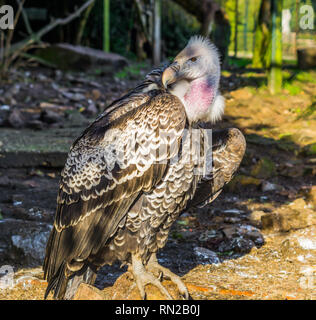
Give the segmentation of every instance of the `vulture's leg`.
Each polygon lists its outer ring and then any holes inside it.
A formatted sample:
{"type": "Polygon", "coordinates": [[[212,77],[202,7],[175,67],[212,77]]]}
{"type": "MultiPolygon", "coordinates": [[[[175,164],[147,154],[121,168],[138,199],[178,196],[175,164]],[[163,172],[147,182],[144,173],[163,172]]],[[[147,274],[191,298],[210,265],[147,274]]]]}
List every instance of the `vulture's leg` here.
{"type": "Polygon", "coordinates": [[[64,297],[65,300],[72,300],[75,295],[81,283],[84,283],[93,285],[95,281],[97,275],[96,271],[91,268],[88,266],[81,268],[83,269],[76,274],[76,272],[68,281],[65,294],[64,297]]]}
{"type": "Polygon", "coordinates": [[[176,284],[181,295],[187,300],[189,299],[189,294],[188,290],[183,282],[179,276],[175,274],[165,267],[162,266],[158,263],[157,258],[155,252],[150,258],[150,259],[146,267],[148,271],[149,271],[156,275],[157,274],[159,278],[162,278],[169,279],[175,284],[176,284]]]}
{"type": "Polygon", "coordinates": [[[142,299],[146,299],[146,296],[145,287],[147,284],[151,284],[155,286],[166,296],[168,300],[172,300],[173,298],[172,297],[166,289],[161,283],[158,278],[157,278],[150,272],[146,270],[143,264],[141,259],[137,254],[133,254],[132,257],[132,263],[131,270],[135,279],[137,287],[138,287],[142,299]]]}

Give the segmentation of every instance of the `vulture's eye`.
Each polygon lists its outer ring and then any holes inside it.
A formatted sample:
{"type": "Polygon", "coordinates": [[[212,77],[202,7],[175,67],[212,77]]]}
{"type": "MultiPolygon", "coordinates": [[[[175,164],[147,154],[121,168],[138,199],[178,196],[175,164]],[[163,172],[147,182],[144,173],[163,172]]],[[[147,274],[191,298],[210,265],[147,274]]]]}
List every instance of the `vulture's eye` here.
{"type": "Polygon", "coordinates": [[[197,61],[197,57],[193,57],[189,59],[189,60],[193,62],[197,61]]]}

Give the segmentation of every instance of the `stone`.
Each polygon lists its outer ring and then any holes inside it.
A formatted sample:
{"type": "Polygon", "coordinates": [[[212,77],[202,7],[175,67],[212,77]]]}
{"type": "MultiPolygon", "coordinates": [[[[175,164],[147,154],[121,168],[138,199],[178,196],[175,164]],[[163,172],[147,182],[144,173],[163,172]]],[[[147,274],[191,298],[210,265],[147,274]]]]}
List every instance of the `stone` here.
{"type": "Polygon", "coordinates": [[[277,231],[282,232],[288,232],[294,230],[305,228],[314,224],[316,224],[316,217],[315,212],[308,207],[304,199],[300,198],[294,201],[288,205],[278,208],[276,212],[267,213],[261,217],[262,229],[277,231]]]}
{"type": "Polygon", "coordinates": [[[47,123],[50,124],[61,122],[63,121],[63,116],[56,112],[51,110],[44,110],[41,115],[42,120],[47,123]]]}
{"type": "Polygon", "coordinates": [[[101,96],[101,94],[100,90],[96,89],[93,89],[91,93],[91,97],[94,101],[98,100],[101,96]]]}
{"type": "Polygon", "coordinates": [[[93,116],[97,114],[99,111],[94,102],[93,101],[89,101],[89,103],[84,112],[86,114],[89,116],[93,116]]]}
{"type": "Polygon", "coordinates": [[[32,232],[27,230],[26,229],[24,234],[12,235],[11,238],[12,244],[17,248],[22,250],[25,256],[27,256],[36,262],[41,263],[45,256],[45,251],[47,242],[50,232],[50,230],[42,232],[37,230],[32,232]]]}
{"type": "MultiPolygon", "coordinates": [[[[106,298],[110,300],[141,300],[141,296],[131,273],[130,272],[126,272],[119,277],[116,281],[112,287],[104,289],[103,291],[106,295],[106,298]]],[[[146,297],[147,300],[165,300],[166,298],[160,291],[158,288],[150,284],[145,287],[146,297]]],[[[174,299],[178,300],[182,300],[182,299],[175,284],[170,281],[164,280],[163,279],[162,284],[164,286],[174,299]]]]}
{"type": "Polygon", "coordinates": [[[311,143],[313,144],[309,144],[305,146],[303,147],[305,148],[303,148],[301,153],[306,156],[312,156],[316,155],[316,143],[311,143]]]}
{"type": "Polygon", "coordinates": [[[263,157],[252,167],[251,172],[251,176],[258,178],[265,179],[267,179],[276,175],[276,167],[273,161],[272,162],[269,158],[263,157]]]}
{"type": "Polygon", "coordinates": [[[73,299],[74,300],[106,300],[106,298],[103,292],[95,287],[94,286],[83,283],[81,283],[73,299]]]}
{"type": "Polygon", "coordinates": [[[44,125],[42,121],[38,120],[31,120],[33,121],[28,121],[26,125],[28,128],[36,130],[40,130],[44,129],[44,125]]]}
{"type": "Polygon", "coordinates": [[[104,51],[81,46],[76,46],[64,43],[60,43],[44,48],[36,50],[36,55],[53,64],[58,68],[62,70],[87,71],[91,71],[100,70],[104,72],[113,74],[127,65],[128,61],[122,56],[118,54],[105,52],[104,51]]]}
{"type": "Polygon", "coordinates": [[[260,210],[256,210],[251,212],[249,218],[251,223],[255,225],[257,227],[262,227],[262,222],[261,220],[264,215],[266,215],[266,212],[260,210]]]}
{"type": "Polygon", "coordinates": [[[308,202],[310,202],[313,206],[315,210],[316,208],[316,187],[315,185],[310,188],[308,194],[307,192],[307,197],[306,197],[308,202]]]}
{"type": "Polygon", "coordinates": [[[67,119],[68,125],[74,128],[79,127],[85,127],[89,124],[89,120],[88,120],[79,112],[75,111],[68,114],[67,119]]]}
{"type": "Polygon", "coordinates": [[[85,95],[81,94],[83,93],[75,92],[75,93],[63,91],[62,94],[65,97],[70,100],[77,102],[82,101],[86,99],[85,95]]]}
{"type": "Polygon", "coordinates": [[[11,113],[8,118],[8,121],[9,123],[12,127],[17,129],[25,127],[26,124],[26,120],[22,113],[19,110],[15,108],[11,113]]]}
{"type": "Polygon", "coordinates": [[[313,47],[297,49],[297,55],[298,61],[297,59],[299,69],[308,69],[316,67],[316,48],[315,46],[313,47]]]}
{"type": "Polygon", "coordinates": [[[21,264],[26,264],[31,266],[42,265],[45,254],[46,244],[51,230],[51,226],[50,224],[33,221],[28,221],[19,219],[5,218],[0,221],[0,239],[1,247],[5,250],[0,253],[0,260],[19,262],[21,264]]]}
{"type": "Polygon", "coordinates": [[[203,264],[219,264],[220,262],[220,260],[215,252],[203,247],[195,247],[194,250],[194,252],[197,257],[198,263],[203,264]]]}
{"type": "Polygon", "coordinates": [[[280,186],[277,185],[269,182],[270,181],[263,181],[261,186],[261,190],[264,192],[267,192],[279,190],[281,189],[280,186]]]}
{"type": "Polygon", "coordinates": [[[228,189],[233,192],[236,191],[237,193],[240,186],[240,185],[245,186],[251,185],[258,186],[261,184],[261,180],[257,178],[249,176],[243,175],[237,175],[229,182],[228,187],[228,189]]]}
{"type": "Polygon", "coordinates": [[[251,240],[246,238],[246,237],[241,236],[239,237],[235,237],[221,242],[218,248],[218,251],[222,253],[233,251],[235,253],[248,253],[255,245],[255,243],[251,240]]]}

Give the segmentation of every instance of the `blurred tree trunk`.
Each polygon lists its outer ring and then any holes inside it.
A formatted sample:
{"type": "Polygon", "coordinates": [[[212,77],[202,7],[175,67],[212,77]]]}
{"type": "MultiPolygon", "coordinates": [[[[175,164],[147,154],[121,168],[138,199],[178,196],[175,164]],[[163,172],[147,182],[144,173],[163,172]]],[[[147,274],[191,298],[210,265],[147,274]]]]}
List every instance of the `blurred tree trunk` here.
{"type": "Polygon", "coordinates": [[[271,36],[272,34],[271,43],[271,60],[270,69],[268,77],[268,86],[271,93],[274,94],[280,92],[282,87],[282,8],[283,0],[271,0],[271,7],[272,25],[271,36]]]}
{"type": "Polygon", "coordinates": [[[96,2],[92,2],[89,6],[84,13],[84,14],[81,20],[80,19],[79,29],[77,34],[75,43],[76,45],[80,45],[82,41],[82,38],[85,27],[89,17],[91,11],[95,3],[96,2]]]}
{"type": "Polygon", "coordinates": [[[107,52],[111,51],[110,50],[110,0],[103,0],[104,10],[104,15],[103,17],[104,19],[103,24],[104,22],[103,45],[103,50],[107,52]]]}
{"type": "Polygon", "coordinates": [[[139,22],[135,24],[136,34],[136,51],[137,59],[140,60],[144,60],[148,57],[144,49],[144,46],[146,42],[147,42],[151,43],[152,39],[150,33],[150,27],[147,22],[148,18],[146,12],[146,3],[142,0],[135,0],[135,3],[137,10],[139,22]]]}
{"type": "Polygon", "coordinates": [[[153,65],[159,65],[161,61],[161,0],[154,0],[153,19],[153,41],[152,39],[153,47],[153,65]]]}
{"type": "Polygon", "coordinates": [[[237,57],[238,49],[238,0],[235,0],[235,22],[234,39],[234,55],[235,59],[237,57]]]}
{"type": "Polygon", "coordinates": [[[201,24],[201,26],[200,33],[204,36],[209,36],[210,26],[213,20],[214,14],[214,13],[219,7],[219,5],[213,0],[173,0],[174,2],[178,4],[182,7],[189,13],[195,16],[201,24]]]}
{"type": "Polygon", "coordinates": [[[249,0],[246,0],[245,7],[245,19],[243,31],[243,48],[246,53],[248,50],[247,36],[248,34],[248,22],[249,4],[249,0]]]}
{"type": "Polygon", "coordinates": [[[271,9],[270,0],[261,0],[261,3],[255,33],[255,40],[253,56],[252,64],[254,68],[264,68],[268,67],[270,59],[269,54],[270,41],[271,37],[270,30],[271,18],[270,7],[271,9]]]}

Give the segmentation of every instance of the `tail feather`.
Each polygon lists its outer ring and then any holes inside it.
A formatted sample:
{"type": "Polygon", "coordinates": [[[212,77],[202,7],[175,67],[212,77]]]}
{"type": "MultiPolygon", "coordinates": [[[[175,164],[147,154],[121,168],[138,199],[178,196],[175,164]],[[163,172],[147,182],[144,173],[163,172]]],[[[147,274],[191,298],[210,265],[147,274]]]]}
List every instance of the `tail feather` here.
{"type": "Polygon", "coordinates": [[[54,291],[54,296],[53,294],[54,299],[61,300],[63,299],[68,300],[72,300],[78,288],[81,283],[94,284],[97,274],[95,269],[86,265],[80,270],[67,277],[66,274],[67,273],[65,261],[60,267],[56,273],[49,281],[45,294],[44,299],[46,299],[50,291],[54,291]]]}
{"type": "Polygon", "coordinates": [[[48,285],[45,292],[44,298],[45,300],[50,292],[50,291],[54,291],[54,299],[63,299],[67,286],[68,279],[65,274],[66,263],[64,262],[60,267],[53,277],[49,280],[48,285]]]}

